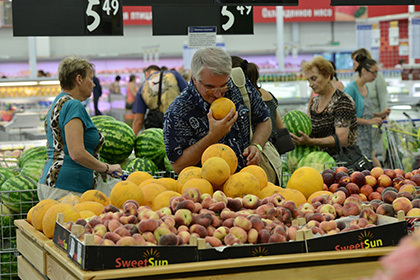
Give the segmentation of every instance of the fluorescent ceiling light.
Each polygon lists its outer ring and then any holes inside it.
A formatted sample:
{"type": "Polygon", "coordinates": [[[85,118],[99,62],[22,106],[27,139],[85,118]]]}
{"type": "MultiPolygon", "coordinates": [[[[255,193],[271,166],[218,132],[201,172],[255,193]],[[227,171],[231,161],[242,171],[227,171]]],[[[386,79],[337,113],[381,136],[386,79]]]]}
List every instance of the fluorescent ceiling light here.
{"type": "Polygon", "coordinates": [[[413,108],[409,105],[395,105],[390,107],[393,109],[400,110],[410,110],[413,108]]]}
{"type": "Polygon", "coordinates": [[[37,85],[37,82],[33,81],[29,81],[31,82],[2,82],[0,83],[0,87],[13,86],[32,86],[37,85]]]}
{"type": "Polygon", "coordinates": [[[54,81],[41,81],[40,80],[39,85],[58,85],[61,83],[57,80],[52,80],[54,81]]]}

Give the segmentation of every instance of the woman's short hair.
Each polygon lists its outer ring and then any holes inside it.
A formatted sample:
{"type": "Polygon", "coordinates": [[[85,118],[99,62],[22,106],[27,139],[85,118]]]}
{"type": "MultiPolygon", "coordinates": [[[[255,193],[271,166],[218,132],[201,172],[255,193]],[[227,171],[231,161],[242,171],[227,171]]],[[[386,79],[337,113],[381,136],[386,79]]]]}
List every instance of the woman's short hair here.
{"type": "Polygon", "coordinates": [[[231,58],[229,54],[221,48],[213,47],[208,47],[196,51],[192,58],[191,65],[191,71],[193,78],[199,81],[201,73],[203,69],[208,68],[213,74],[218,75],[231,75],[232,65],[231,58]]]}
{"type": "Polygon", "coordinates": [[[364,55],[365,56],[370,59],[372,59],[372,57],[370,51],[364,48],[361,48],[356,50],[351,54],[351,58],[354,59],[360,54],[364,55]]]}
{"type": "Polygon", "coordinates": [[[82,58],[72,57],[64,58],[60,63],[58,70],[58,80],[59,78],[61,88],[72,90],[75,86],[75,79],[79,74],[83,79],[87,77],[88,71],[94,72],[94,65],[87,60],[82,58]]]}
{"type": "Polygon", "coordinates": [[[312,60],[308,62],[304,62],[302,65],[302,71],[305,73],[312,69],[313,68],[317,68],[321,75],[325,77],[330,77],[331,81],[332,80],[335,74],[335,72],[331,62],[322,57],[323,56],[317,55],[319,56],[315,56],[312,60]]]}
{"type": "Polygon", "coordinates": [[[132,74],[129,76],[129,82],[137,80],[136,79],[136,75],[132,74]]]}

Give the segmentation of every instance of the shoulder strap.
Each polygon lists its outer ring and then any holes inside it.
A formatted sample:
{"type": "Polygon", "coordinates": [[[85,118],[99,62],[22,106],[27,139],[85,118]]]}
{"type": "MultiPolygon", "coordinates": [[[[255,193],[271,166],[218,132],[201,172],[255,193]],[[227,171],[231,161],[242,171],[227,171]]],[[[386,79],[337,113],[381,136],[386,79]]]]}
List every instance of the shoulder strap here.
{"type": "Polygon", "coordinates": [[[335,140],[336,147],[336,151],[340,154],[343,154],[343,152],[341,144],[339,139],[336,133],[334,133],[333,136],[335,140]]]}
{"type": "Polygon", "coordinates": [[[161,71],[160,74],[159,84],[158,95],[158,110],[160,110],[161,102],[161,94],[162,90],[163,76],[163,71],[161,71]]]}
{"type": "Polygon", "coordinates": [[[233,67],[231,74],[231,78],[234,84],[239,88],[246,107],[249,109],[251,108],[250,103],[249,96],[245,86],[246,82],[245,76],[243,72],[242,68],[238,67],[234,68],[233,67]]]}

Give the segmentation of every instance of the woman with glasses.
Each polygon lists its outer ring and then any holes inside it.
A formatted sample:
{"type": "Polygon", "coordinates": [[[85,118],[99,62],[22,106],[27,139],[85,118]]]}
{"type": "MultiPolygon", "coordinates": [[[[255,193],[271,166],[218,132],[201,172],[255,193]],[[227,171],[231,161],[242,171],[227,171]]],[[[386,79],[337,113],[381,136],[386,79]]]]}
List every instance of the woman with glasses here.
{"type": "MultiPolygon", "coordinates": [[[[356,105],[358,129],[358,144],[363,154],[368,157],[374,159],[374,143],[372,125],[379,127],[382,123],[383,117],[386,117],[386,110],[378,114],[373,114],[372,102],[369,96],[369,91],[366,84],[375,80],[378,74],[378,66],[376,61],[360,53],[355,59],[358,64],[356,68],[358,75],[355,81],[350,82],[345,88],[344,91],[352,97],[356,105]]],[[[374,160],[374,166],[378,166],[378,162],[376,158],[376,164],[374,160]]]]}
{"type": "Polygon", "coordinates": [[[250,81],[246,80],[246,88],[249,95],[251,110],[251,122],[253,126],[253,137],[250,141],[250,126],[248,114],[249,110],[245,105],[239,88],[235,86],[230,77],[232,66],[231,57],[227,52],[219,48],[210,47],[197,50],[192,58],[191,65],[192,78],[186,89],[171,103],[165,114],[163,132],[167,156],[175,172],[179,173],[183,168],[200,164],[201,156],[205,149],[216,142],[225,144],[233,149],[238,158],[238,171],[249,164],[258,164],[262,158],[262,150],[271,133],[271,122],[267,108],[259,94],[250,81]],[[236,112],[232,109],[225,118],[218,120],[214,118],[210,106],[216,99],[221,97],[229,98],[235,104],[236,112]]]}

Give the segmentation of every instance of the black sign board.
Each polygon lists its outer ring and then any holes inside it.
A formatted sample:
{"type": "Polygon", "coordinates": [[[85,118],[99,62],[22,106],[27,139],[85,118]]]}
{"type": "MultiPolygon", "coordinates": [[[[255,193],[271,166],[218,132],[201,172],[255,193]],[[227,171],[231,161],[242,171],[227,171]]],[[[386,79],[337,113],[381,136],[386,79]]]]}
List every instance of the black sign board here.
{"type": "Polygon", "coordinates": [[[253,34],[253,11],[251,6],[225,6],[221,7],[217,6],[191,7],[183,7],[179,6],[169,7],[160,6],[156,7],[152,6],[153,22],[153,35],[187,35],[189,26],[217,26],[217,34],[225,35],[228,34],[253,34]]]}
{"type": "Polygon", "coordinates": [[[420,4],[420,0],[369,0],[331,0],[331,6],[345,6],[366,5],[370,5],[374,6],[383,5],[418,5],[420,4]]]}
{"type": "Polygon", "coordinates": [[[86,36],[109,35],[123,35],[123,28],[122,7],[121,0],[42,0],[15,0],[12,2],[13,22],[13,32],[14,36],[86,36]]]}
{"type": "Polygon", "coordinates": [[[242,5],[247,6],[298,6],[298,0],[122,0],[124,6],[172,6],[170,7],[179,6],[195,7],[200,6],[210,6],[214,5],[225,6],[238,6],[242,5]]]}

